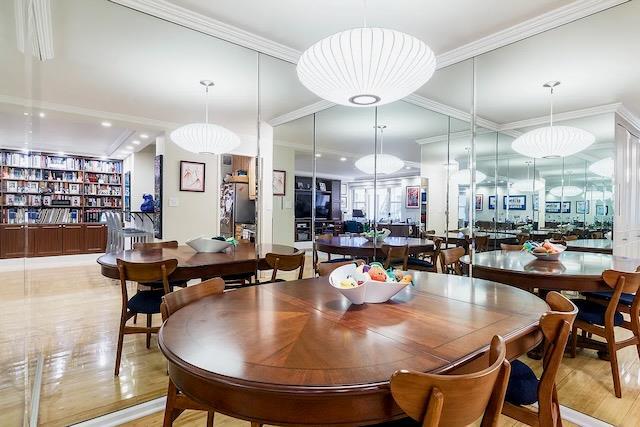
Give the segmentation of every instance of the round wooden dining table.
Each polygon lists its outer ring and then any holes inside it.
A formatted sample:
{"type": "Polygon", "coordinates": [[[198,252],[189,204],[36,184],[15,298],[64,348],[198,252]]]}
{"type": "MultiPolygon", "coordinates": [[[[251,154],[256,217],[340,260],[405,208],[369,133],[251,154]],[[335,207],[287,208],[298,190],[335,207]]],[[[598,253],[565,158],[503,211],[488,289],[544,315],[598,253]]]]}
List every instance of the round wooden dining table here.
{"type": "MultiPolygon", "coordinates": [[[[604,271],[610,269],[621,271],[634,272],[640,264],[640,260],[599,253],[564,251],[558,261],[551,261],[539,260],[532,255],[523,251],[507,251],[498,250],[474,254],[472,269],[474,277],[490,280],[515,286],[525,289],[531,289],[535,288],[546,289],[582,291],[591,291],[612,290],[604,282],[601,276],[604,271]]],[[[461,262],[468,268],[470,261],[470,256],[466,255],[461,258],[461,262]]]]}
{"type": "Polygon", "coordinates": [[[318,251],[330,254],[345,255],[350,255],[354,257],[373,258],[381,253],[374,254],[374,251],[379,251],[383,245],[400,246],[408,245],[409,250],[409,254],[417,254],[433,250],[435,245],[432,240],[421,238],[397,237],[388,237],[382,242],[375,243],[360,236],[337,236],[330,239],[316,239],[316,246],[318,251]]]}
{"type": "Polygon", "coordinates": [[[204,298],[179,310],[166,321],[159,332],[159,345],[169,364],[169,374],[178,389],[194,400],[217,412],[241,419],[273,425],[363,425],[391,420],[403,416],[402,411],[395,404],[389,390],[389,378],[396,370],[403,369],[435,373],[464,373],[484,369],[488,364],[488,349],[493,335],[500,335],[506,339],[508,358],[518,357],[541,341],[538,323],[540,316],[548,310],[547,304],[536,296],[517,288],[468,277],[417,272],[414,277],[415,286],[408,286],[386,303],[353,305],[327,282],[325,277],[255,286],[204,298]]]}
{"type": "Polygon", "coordinates": [[[566,241],[567,250],[569,251],[588,252],[610,254],[614,253],[613,252],[612,241],[609,239],[577,239],[579,240],[566,241]]]}
{"type": "Polygon", "coordinates": [[[187,245],[182,245],[175,248],[167,248],[143,250],[137,249],[127,250],[105,254],[99,257],[97,261],[101,266],[101,271],[104,276],[114,279],[120,279],[116,260],[119,258],[129,262],[153,262],[171,259],[177,259],[178,263],[177,269],[170,276],[170,280],[185,280],[254,272],[258,269],[270,269],[264,258],[267,253],[292,254],[299,252],[296,248],[284,245],[268,244],[258,245],[258,253],[256,253],[256,245],[252,243],[240,243],[235,247],[231,247],[222,252],[214,253],[199,253],[187,245]]]}

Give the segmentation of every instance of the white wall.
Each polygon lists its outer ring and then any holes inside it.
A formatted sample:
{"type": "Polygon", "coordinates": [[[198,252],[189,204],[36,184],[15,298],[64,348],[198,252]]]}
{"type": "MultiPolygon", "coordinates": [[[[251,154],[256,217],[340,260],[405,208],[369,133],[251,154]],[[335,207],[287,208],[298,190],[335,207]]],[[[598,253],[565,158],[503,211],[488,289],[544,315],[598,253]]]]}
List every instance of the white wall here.
{"type": "Polygon", "coordinates": [[[294,225],[295,223],[294,218],[295,214],[294,209],[295,163],[295,152],[293,148],[277,145],[273,149],[273,170],[282,170],[286,172],[286,187],[285,196],[273,196],[273,243],[288,245],[294,246],[294,225]]]}
{"type": "MultiPolygon", "coordinates": [[[[428,145],[423,145],[421,151],[421,176],[427,179],[428,183],[427,206],[427,221],[425,229],[439,232],[443,232],[446,228],[447,181],[447,175],[446,166],[440,161],[432,159],[433,155],[430,151],[428,145]]],[[[458,229],[458,193],[456,185],[452,185],[448,195],[449,203],[449,229],[458,229]]]]}
{"type": "Polygon", "coordinates": [[[140,209],[143,199],[142,197],[144,193],[154,194],[154,168],[155,146],[150,144],[142,150],[131,155],[133,166],[131,170],[131,210],[135,211],[140,209]]]}

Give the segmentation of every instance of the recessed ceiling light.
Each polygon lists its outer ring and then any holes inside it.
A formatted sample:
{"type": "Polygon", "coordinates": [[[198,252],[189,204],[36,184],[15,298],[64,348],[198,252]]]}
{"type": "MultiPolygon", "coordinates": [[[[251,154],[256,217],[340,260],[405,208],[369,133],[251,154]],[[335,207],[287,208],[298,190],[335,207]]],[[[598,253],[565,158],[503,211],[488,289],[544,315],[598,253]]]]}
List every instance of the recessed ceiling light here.
{"type": "Polygon", "coordinates": [[[133,149],[133,147],[131,146],[127,146],[126,149],[130,151],[134,150],[133,149]]]}
{"type": "Polygon", "coordinates": [[[101,125],[104,127],[111,127],[112,125],[112,123],[107,121],[103,121],[102,123],[101,121],[101,125]]]}
{"type": "Polygon", "coordinates": [[[322,154],[321,153],[317,153],[316,152],[315,157],[322,157],[322,154]]]}
{"type": "Polygon", "coordinates": [[[28,112],[24,112],[23,115],[25,116],[29,116],[29,113],[28,112]]]}
{"type": "Polygon", "coordinates": [[[406,166],[405,169],[408,170],[412,169],[411,166],[406,166]]]}
{"type": "Polygon", "coordinates": [[[39,115],[40,118],[43,118],[47,115],[43,112],[40,112],[39,115]]]}
{"type": "Polygon", "coordinates": [[[138,140],[134,140],[131,142],[135,145],[139,145],[140,143],[140,141],[138,140]]]}
{"type": "Polygon", "coordinates": [[[145,139],[149,138],[149,135],[144,133],[142,133],[141,135],[140,133],[140,138],[145,139]]]}
{"type": "Polygon", "coordinates": [[[347,160],[347,158],[346,157],[342,157],[341,156],[340,161],[344,161],[343,162],[347,160]]]}
{"type": "Polygon", "coordinates": [[[60,156],[65,156],[65,153],[61,151],[57,153],[59,157],[60,156]]]}

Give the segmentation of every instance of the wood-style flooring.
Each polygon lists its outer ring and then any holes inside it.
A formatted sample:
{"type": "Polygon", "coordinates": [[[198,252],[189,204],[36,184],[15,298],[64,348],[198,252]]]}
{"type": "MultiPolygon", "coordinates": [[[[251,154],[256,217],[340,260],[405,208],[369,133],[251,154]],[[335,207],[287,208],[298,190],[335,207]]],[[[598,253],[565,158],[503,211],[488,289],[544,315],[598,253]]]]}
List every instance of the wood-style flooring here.
{"type": "MultiPolygon", "coordinates": [[[[151,349],[145,349],[145,335],[125,337],[121,375],[115,379],[113,369],[121,300],[118,283],[102,276],[94,257],[78,256],[23,261],[0,261],[0,291],[2,332],[0,336],[0,426],[22,426],[26,408],[29,404],[37,354],[43,354],[44,362],[38,425],[47,426],[68,425],[165,395],[167,382],[166,364],[153,338],[151,349]]],[[[640,363],[635,347],[629,347],[619,352],[623,399],[614,397],[609,363],[598,359],[594,351],[581,351],[576,359],[565,358],[558,377],[558,391],[561,404],[615,425],[626,426],[640,426],[640,363]]],[[[175,426],[204,426],[203,414],[187,411],[176,421],[175,426]]],[[[161,426],[162,413],[157,413],[128,424],[132,426],[161,426]]],[[[248,423],[216,414],[216,426],[248,426],[248,423]]],[[[311,259],[306,262],[305,277],[311,277],[311,259]]],[[[502,426],[520,425],[505,417],[502,426]]],[[[540,363],[525,359],[540,373],[540,363]]],[[[154,317],[154,323],[160,324],[160,315],[154,317]]]]}

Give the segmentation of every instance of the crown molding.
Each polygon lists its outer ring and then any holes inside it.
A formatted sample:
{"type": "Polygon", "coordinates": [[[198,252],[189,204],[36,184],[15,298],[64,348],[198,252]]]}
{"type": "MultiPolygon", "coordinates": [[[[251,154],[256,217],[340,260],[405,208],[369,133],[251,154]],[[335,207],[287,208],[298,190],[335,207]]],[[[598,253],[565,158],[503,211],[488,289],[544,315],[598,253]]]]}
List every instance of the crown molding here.
{"type": "Polygon", "coordinates": [[[441,54],[437,56],[437,68],[443,68],[502,47],[580,19],[627,2],[631,0],[579,0],[525,21],[441,54]]]}
{"type": "Polygon", "coordinates": [[[239,28],[171,3],[165,0],[108,0],[114,3],[136,10],[197,31],[274,57],[295,64],[298,60],[302,52],[292,48],[239,28]]]}
{"type": "Polygon", "coordinates": [[[33,108],[60,112],[98,118],[104,120],[110,120],[116,122],[124,122],[143,126],[159,130],[174,129],[181,125],[176,123],[161,121],[149,118],[96,110],[69,105],[29,99],[4,95],[0,95],[0,103],[15,105],[30,109],[33,108]]]}
{"type": "Polygon", "coordinates": [[[322,100],[306,106],[305,106],[269,120],[267,123],[273,127],[275,127],[285,123],[290,122],[315,113],[332,107],[337,105],[333,103],[325,100],[322,100]]]}
{"type": "Polygon", "coordinates": [[[107,148],[106,153],[107,156],[111,156],[131,137],[136,133],[134,130],[126,129],[121,132],[113,143],[107,148]]]}
{"type": "MultiPolygon", "coordinates": [[[[609,113],[614,113],[618,111],[622,105],[621,103],[612,103],[583,109],[559,113],[554,113],[554,122],[557,122],[576,119],[609,113]]],[[[545,124],[549,122],[549,115],[538,117],[499,125],[497,130],[501,132],[507,130],[518,129],[545,124]]]]}
{"type": "Polygon", "coordinates": [[[616,113],[631,125],[637,130],[640,131],[640,118],[632,113],[631,111],[622,104],[620,104],[618,109],[617,109],[616,113]]]}

